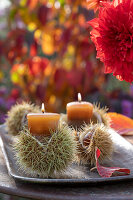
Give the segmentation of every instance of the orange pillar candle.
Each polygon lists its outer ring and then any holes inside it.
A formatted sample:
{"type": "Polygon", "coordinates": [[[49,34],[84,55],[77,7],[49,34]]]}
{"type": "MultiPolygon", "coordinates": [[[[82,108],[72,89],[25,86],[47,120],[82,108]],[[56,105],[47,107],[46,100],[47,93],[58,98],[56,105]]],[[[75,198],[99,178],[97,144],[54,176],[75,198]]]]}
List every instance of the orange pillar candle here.
{"type": "Polygon", "coordinates": [[[67,104],[67,115],[68,123],[69,125],[73,125],[78,127],[82,125],[84,123],[89,123],[91,118],[93,114],[93,105],[91,103],[83,101],[81,101],[82,99],[81,100],[81,95],[82,94],[78,93],[78,101],[74,102],[71,102],[67,104]]]}
{"type": "Polygon", "coordinates": [[[42,104],[42,113],[31,113],[27,114],[28,125],[28,129],[29,128],[32,135],[40,136],[44,135],[42,136],[49,136],[50,134],[50,130],[55,131],[57,129],[59,120],[60,119],[60,115],[56,113],[50,113],[44,112],[44,104],[42,104]]]}

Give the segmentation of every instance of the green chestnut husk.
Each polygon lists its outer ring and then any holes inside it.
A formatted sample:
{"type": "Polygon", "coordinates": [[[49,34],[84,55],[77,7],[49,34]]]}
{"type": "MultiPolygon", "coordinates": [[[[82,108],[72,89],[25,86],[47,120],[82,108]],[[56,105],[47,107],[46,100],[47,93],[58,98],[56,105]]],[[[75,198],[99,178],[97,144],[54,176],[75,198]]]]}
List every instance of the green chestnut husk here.
{"type": "Polygon", "coordinates": [[[83,127],[81,129],[77,134],[76,139],[78,143],[78,154],[79,162],[83,164],[88,164],[92,166],[94,166],[96,162],[95,155],[96,147],[97,149],[98,147],[101,152],[101,156],[100,154],[99,160],[101,163],[106,159],[111,159],[111,156],[113,152],[113,144],[111,136],[109,132],[109,127],[106,126],[102,123],[98,123],[96,124],[92,124],[86,125],[83,127]]]}
{"type": "Polygon", "coordinates": [[[22,131],[22,129],[24,125],[23,121],[27,114],[31,112],[36,113],[40,112],[40,108],[38,106],[34,106],[34,104],[23,102],[21,104],[17,104],[13,106],[12,107],[8,113],[7,116],[6,122],[5,122],[7,129],[8,133],[14,136],[18,134],[21,129],[22,131]]]}
{"type": "Polygon", "coordinates": [[[52,132],[50,137],[40,136],[32,136],[29,130],[25,128],[25,129],[20,132],[13,144],[13,147],[15,154],[16,159],[19,166],[24,172],[33,176],[37,176],[38,175],[41,177],[56,177],[56,174],[61,174],[66,171],[68,167],[75,161],[77,154],[77,143],[71,129],[68,126],[63,126],[63,125],[58,127],[56,131],[52,132]]]}

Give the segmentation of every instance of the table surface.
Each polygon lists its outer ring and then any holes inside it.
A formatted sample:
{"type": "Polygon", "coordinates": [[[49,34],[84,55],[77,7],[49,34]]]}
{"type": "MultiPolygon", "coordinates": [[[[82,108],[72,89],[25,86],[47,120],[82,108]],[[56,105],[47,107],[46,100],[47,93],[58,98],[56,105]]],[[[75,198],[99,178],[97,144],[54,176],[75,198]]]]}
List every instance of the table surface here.
{"type": "MultiPolygon", "coordinates": [[[[9,176],[7,170],[1,149],[0,150],[0,192],[3,193],[13,195],[30,198],[36,199],[51,200],[79,200],[94,199],[92,200],[99,199],[125,199],[133,199],[133,181],[126,182],[122,182],[103,184],[91,185],[87,184],[81,185],[50,185],[40,184],[34,183],[34,184],[22,182],[15,181],[14,179],[9,176]]],[[[125,138],[133,144],[133,136],[128,136],[125,138]]]]}

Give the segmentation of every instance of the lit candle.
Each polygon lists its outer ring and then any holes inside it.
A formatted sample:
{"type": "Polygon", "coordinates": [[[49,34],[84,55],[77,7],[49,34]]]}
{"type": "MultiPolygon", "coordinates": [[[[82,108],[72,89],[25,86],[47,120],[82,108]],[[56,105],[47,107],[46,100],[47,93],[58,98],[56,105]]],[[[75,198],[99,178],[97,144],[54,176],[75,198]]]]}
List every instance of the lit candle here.
{"type": "Polygon", "coordinates": [[[49,136],[50,134],[50,130],[55,131],[57,129],[59,120],[60,119],[60,115],[56,113],[49,113],[45,112],[44,104],[42,104],[42,113],[29,113],[27,116],[28,124],[28,128],[29,128],[32,135],[41,136],[39,135],[49,136]]]}
{"type": "Polygon", "coordinates": [[[67,115],[68,123],[69,125],[73,125],[78,127],[82,125],[84,123],[89,123],[91,118],[93,114],[93,106],[92,104],[88,102],[82,101],[81,95],[82,94],[78,93],[78,101],[74,102],[71,102],[67,104],[67,115]]]}

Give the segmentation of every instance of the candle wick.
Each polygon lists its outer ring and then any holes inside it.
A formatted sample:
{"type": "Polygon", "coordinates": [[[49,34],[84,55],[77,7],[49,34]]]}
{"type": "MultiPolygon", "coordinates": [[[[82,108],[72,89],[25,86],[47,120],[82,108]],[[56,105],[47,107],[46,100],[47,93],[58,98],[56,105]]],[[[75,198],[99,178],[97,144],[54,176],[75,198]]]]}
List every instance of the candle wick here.
{"type": "Polygon", "coordinates": [[[45,107],[43,102],[42,104],[42,113],[46,112],[45,111],[45,107]]]}

